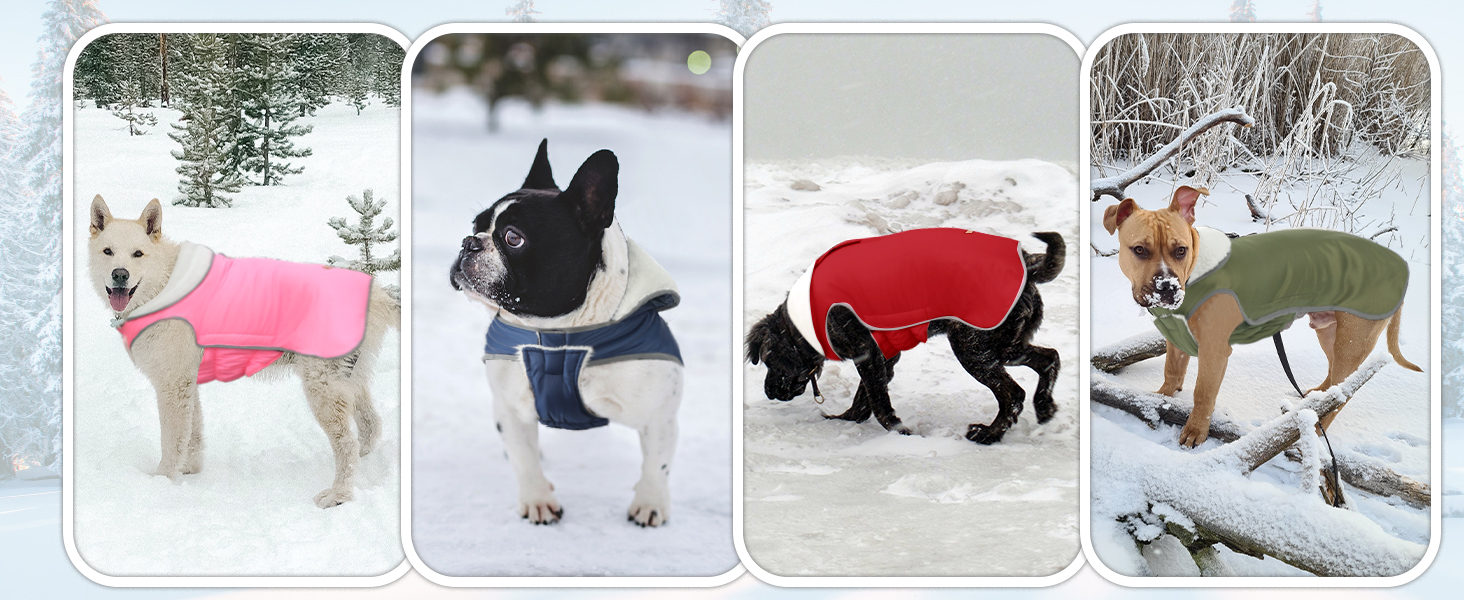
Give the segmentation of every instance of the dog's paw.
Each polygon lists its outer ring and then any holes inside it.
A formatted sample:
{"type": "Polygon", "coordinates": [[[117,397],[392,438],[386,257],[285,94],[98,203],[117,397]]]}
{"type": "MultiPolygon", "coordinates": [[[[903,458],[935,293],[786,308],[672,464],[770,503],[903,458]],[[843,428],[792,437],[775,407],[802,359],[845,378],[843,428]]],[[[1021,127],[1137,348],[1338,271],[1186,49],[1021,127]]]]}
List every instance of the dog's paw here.
{"type": "Polygon", "coordinates": [[[1044,424],[1048,422],[1055,416],[1057,409],[1055,402],[1049,395],[1045,398],[1036,398],[1033,403],[1033,407],[1039,424],[1044,424]]]}
{"type": "Polygon", "coordinates": [[[521,500],[519,504],[519,514],[521,518],[527,519],[531,523],[537,525],[547,525],[557,523],[563,516],[563,508],[551,494],[546,497],[534,500],[521,500]]]}
{"type": "Polygon", "coordinates": [[[644,501],[637,497],[629,508],[626,519],[641,527],[657,527],[666,523],[669,519],[668,508],[669,502],[644,501]]]}
{"type": "Polygon", "coordinates": [[[317,506],[323,509],[333,507],[353,499],[353,494],[350,489],[344,490],[338,490],[334,488],[328,488],[314,496],[314,501],[317,506]]]}
{"type": "Polygon", "coordinates": [[[984,445],[989,445],[1000,441],[1007,430],[980,424],[970,424],[965,437],[969,440],[984,445]]]}
{"type": "Polygon", "coordinates": [[[1187,421],[1180,434],[1179,442],[1181,446],[1188,448],[1196,447],[1204,442],[1208,438],[1209,418],[1197,419],[1192,415],[1187,421]]]}

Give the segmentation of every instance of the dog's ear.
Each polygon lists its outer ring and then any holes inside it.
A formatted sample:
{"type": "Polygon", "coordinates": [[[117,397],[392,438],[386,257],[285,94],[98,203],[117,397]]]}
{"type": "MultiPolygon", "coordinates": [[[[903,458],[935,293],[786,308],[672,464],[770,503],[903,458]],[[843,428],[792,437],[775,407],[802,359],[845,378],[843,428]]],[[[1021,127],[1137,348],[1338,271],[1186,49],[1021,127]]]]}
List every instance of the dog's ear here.
{"type": "Polygon", "coordinates": [[[554,181],[551,168],[547,156],[547,138],[544,138],[539,146],[529,173],[521,187],[527,189],[559,190],[558,186],[554,181]]]}
{"type": "Polygon", "coordinates": [[[113,219],[108,207],[102,196],[98,194],[94,197],[89,210],[90,237],[97,237],[113,219]]]}
{"type": "Polygon", "coordinates": [[[1208,190],[1201,188],[1196,188],[1188,186],[1181,186],[1174,194],[1169,208],[1176,211],[1188,224],[1193,224],[1195,220],[1195,209],[1198,198],[1202,195],[1208,195],[1208,190]]]}
{"type": "Polygon", "coordinates": [[[753,365],[759,364],[766,355],[770,334],[769,330],[768,319],[764,318],[752,327],[745,339],[746,353],[746,360],[753,365]]]}
{"type": "Polygon", "coordinates": [[[160,201],[154,197],[145,207],[139,219],[144,226],[145,232],[155,243],[161,241],[162,234],[161,227],[161,221],[162,217],[160,201]]]}
{"type": "Polygon", "coordinates": [[[568,201],[583,231],[590,232],[607,228],[613,222],[615,202],[618,191],[618,160],[612,151],[602,149],[591,155],[581,166],[574,176],[569,186],[560,197],[568,201]]]}
{"type": "Polygon", "coordinates": [[[1122,223],[1130,216],[1137,207],[1137,203],[1131,198],[1124,200],[1119,204],[1108,207],[1105,211],[1103,222],[1105,228],[1110,234],[1114,234],[1122,223]]]}

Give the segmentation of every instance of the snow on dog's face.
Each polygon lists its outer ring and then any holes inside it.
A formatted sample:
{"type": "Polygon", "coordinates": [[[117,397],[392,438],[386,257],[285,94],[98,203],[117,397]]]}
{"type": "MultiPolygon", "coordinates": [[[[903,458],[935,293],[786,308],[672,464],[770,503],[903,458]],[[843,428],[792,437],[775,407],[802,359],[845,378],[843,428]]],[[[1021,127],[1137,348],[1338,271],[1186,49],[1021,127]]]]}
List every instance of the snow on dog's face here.
{"type": "Polygon", "coordinates": [[[585,303],[590,284],[596,273],[603,268],[602,236],[614,219],[614,203],[617,193],[618,161],[613,153],[603,149],[591,155],[576,172],[567,190],[561,191],[554,182],[547,156],[547,140],[542,141],[529,174],[520,189],[501,198],[494,205],[478,214],[474,221],[474,235],[466,237],[450,272],[451,285],[492,308],[523,316],[552,317],[567,314],[585,303]]]}
{"type": "Polygon", "coordinates": [[[150,200],[137,220],[114,219],[102,196],[96,195],[89,210],[88,268],[94,287],[107,302],[114,313],[121,313],[130,308],[134,308],[156,295],[166,283],[176,255],[176,247],[163,237],[161,229],[161,206],[157,199],[150,200]]]}
{"type": "Polygon", "coordinates": [[[826,359],[821,354],[799,339],[800,334],[795,331],[787,315],[786,302],[774,312],[768,315],[752,327],[746,337],[746,359],[752,364],[765,364],[768,370],[765,380],[765,393],[768,398],[783,401],[789,401],[803,393],[811,379],[817,375],[826,359]]]}
{"type": "Polygon", "coordinates": [[[1109,233],[1117,233],[1119,240],[1119,261],[1121,270],[1131,283],[1133,300],[1144,308],[1158,307],[1176,309],[1183,303],[1185,286],[1196,262],[1197,235],[1192,225],[1195,219],[1195,203],[1204,190],[1183,186],[1175,192],[1170,207],[1157,211],[1142,210],[1132,198],[1105,209],[1104,225],[1109,233]]]}

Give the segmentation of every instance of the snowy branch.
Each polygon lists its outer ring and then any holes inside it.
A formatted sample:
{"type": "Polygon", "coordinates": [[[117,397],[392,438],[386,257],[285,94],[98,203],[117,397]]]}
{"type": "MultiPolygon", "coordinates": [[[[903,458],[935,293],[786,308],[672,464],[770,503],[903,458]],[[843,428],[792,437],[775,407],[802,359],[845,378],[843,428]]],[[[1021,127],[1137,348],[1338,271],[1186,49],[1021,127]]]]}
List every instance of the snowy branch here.
{"type": "Polygon", "coordinates": [[[1146,359],[1162,356],[1166,353],[1167,342],[1155,329],[1130,337],[1105,347],[1094,350],[1090,362],[1096,368],[1107,373],[1115,373],[1123,368],[1146,359]]]}
{"type": "Polygon", "coordinates": [[[1176,155],[1187,142],[1213,127],[1225,122],[1233,122],[1245,127],[1250,127],[1256,121],[1239,108],[1231,108],[1216,112],[1201,119],[1182,132],[1177,137],[1141,163],[1126,171],[1116,175],[1091,181],[1092,201],[1096,201],[1104,195],[1108,195],[1120,200],[1124,199],[1126,188],[1130,185],[1146,176],[1166,161],[1176,155]]]}

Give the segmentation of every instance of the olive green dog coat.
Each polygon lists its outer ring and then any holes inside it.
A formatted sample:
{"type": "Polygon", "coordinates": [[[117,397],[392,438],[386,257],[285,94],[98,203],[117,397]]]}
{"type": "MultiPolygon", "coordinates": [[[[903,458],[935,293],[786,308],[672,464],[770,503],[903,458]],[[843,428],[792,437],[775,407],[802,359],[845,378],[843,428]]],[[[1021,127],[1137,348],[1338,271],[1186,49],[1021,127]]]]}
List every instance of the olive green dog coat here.
{"type": "Polygon", "coordinates": [[[1308,312],[1345,311],[1373,321],[1389,317],[1400,308],[1408,282],[1408,263],[1396,253],[1363,237],[1323,229],[1290,229],[1229,239],[1224,233],[1209,227],[1198,227],[1197,265],[1187,284],[1181,305],[1175,309],[1149,308],[1157,328],[1168,341],[1189,355],[1199,356],[1199,347],[1186,321],[1196,309],[1216,294],[1227,293],[1236,298],[1245,320],[1230,335],[1230,345],[1252,343],[1272,336],[1288,327],[1294,319],[1308,312]]]}

